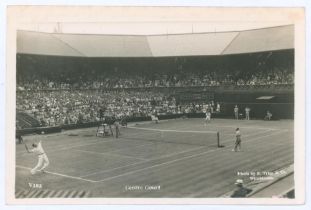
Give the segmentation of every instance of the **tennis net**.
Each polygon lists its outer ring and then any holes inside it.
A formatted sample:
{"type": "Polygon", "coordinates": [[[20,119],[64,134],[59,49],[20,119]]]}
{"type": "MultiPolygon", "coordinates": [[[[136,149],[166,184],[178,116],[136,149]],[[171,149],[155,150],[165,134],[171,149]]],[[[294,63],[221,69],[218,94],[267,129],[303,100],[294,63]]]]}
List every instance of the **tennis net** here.
{"type": "Polygon", "coordinates": [[[167,130],[147,128],[137,127],[127,127],[123,132],[121,138],[128,139],[147,141],[151,141],[167,143],[185,144],[205,146],[217,146],[217,147],[221,146],[219,140],[220,142],[219,132],[215,131],[194,131],[188,130],[190,131],[182,130],[167,130]]]}

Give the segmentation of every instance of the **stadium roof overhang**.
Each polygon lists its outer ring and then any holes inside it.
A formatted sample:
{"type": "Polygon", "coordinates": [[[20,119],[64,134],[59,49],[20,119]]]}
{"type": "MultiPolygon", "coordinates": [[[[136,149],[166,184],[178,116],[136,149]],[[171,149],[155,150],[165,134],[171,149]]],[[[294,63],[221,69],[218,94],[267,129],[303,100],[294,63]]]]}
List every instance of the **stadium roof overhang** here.
{"type": "Polygon", "coordinates": [[[234,54],[258,52],[290,49],[294,49],[294,25],[286,25],[259,29],[229,32],[205,33],[172,34],[166,35],[106,35],[74,34],[47,33],[27,31],[18,31],[17,36],[17,53],[30,54],[64,56],[97,57],[151,57],[174,56],[189,56],[234,54]]]}
{"type": "Polygon", "coordinates": [[[255,98],[258,100],[270,100],[276,97],[274,96],[262,96],[255,98]]]}

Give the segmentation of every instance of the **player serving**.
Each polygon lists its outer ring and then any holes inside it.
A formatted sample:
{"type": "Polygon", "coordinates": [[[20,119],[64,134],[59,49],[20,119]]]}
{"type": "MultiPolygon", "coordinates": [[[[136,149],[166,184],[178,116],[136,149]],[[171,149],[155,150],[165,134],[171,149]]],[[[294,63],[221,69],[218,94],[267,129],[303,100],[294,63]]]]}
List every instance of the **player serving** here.
{"type": "Polygon", "coordinates": [[[39,143],[33,143],[32,145],[32,149],[29,149],[26,143],[25,142],[25,147],[28,153],[35,153],[38,157],[38,162],[36,166],[30,171],[32,175],[33,175],[39,172],[44,172],[44,169],[49,165],[49,161],[47,156],[42,146],[42,144],[40,140],[39,143]]]}

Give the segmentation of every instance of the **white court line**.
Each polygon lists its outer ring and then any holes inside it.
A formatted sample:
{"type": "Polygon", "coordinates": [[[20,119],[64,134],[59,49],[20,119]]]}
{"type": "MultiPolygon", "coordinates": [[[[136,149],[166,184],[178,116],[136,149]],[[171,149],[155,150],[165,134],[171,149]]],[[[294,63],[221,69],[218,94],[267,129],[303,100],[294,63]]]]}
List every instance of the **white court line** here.
{"type": "Polygon", "coordinates": [[[170,130],[156,129],[148,128],[132,127],[128,127],[131,129],[147,130],[152,131],[167,132],[173,132],[188,133],[203,133],[201,134],[208,133],[217,134],[217,132],[215,131],[200,131],[184,130],[170,130]]]}
{"type": "MultiPolygon", "coordinates": [[[[148,167],[132,171],[121,174],[114,176],[106,178],[102,180],[98,180],[97,182],[102,182],[110,180],[116,178],[131,174],[142,171],[153,168],[160,166],[166,165],[169,164],[183,160],[188,159],[190,158],[199,156],[219,150],[220,149],[213,149],[215,150],[211,150],[197,154],[188,156],[181,158],[170,161],[169,161],[162,163],[158,164],[148,167]]],[[[274,135],[278,133],[284,132],[282,131],[278,131],[276,132],[268,135],[262,136],[255,138],[244,141],[244,143],[249,142],[266,137],[274,135]]],[[[226,149],[225,151],[230,150],[233,148],[228,148],[230,149],[226,149]]]]}
{"type": "MultiPolygon", "coordinates": [[[[106,140],[100,141],[102,140],[97,140],[95,141],[94,139],[93,143],[81,144],[71,146],[67,147],[60,147],[60,149],[55,149],[54,147],[54,150],[47,152],[50,153],[51,153],[59,151],[66,150],[78,147],[86,146],[91,145],[104,143],[109,142],[116,141],[130,141],[132,140],[124,139],[125,138],[120,137],[120,139],[115,139],[106,140]],[[122,140],[121,139],[122,138],[122,140]]],[[[23,156],[28,154],[30,154],[25,151],[21,152],[16,153],[16,155],[23,156]]],[[[111,151],[113,152],[121,150],[119,151],[121,151],[125,149],[127,149],[129,148],[126,148],[122,149],[111,151]]],[[[135,147],[144,146],[148,144],[143,144],[145,145],[138,145],[133,147],[135,147]]],[[[153,143],[148,143],[151,144],[153,143]]]]}
{"type": "Polygon", "coordinates": [[[125,155],[113,154],[112,154],[108,152],[97,152],[85,150],[74,149],[72,150],[76,151],[92,154],[101,155],[112,156],[123,157],[135,159],[140,160],[147,160],[149,159],[138,158],[130,156],[125,155]]]}
{"type": "MultiPolygon", "coordinates": [[[[91,143],[81,144],[65,147],[60,147],[60,149],[55,149],[54,147],[54,150],[50,151],[48,151],[48,153],[52,153],[54,152],[66,150],[78,147],[86,146],[91,145],[104,143],[109,142],[116,141],[120,141],[127,140],[125,141],[130,141],[132,140],[124,139],[122,137],[122,140],[114,139],[106,140],[100,141],[102,140],[96,140],[95,142],[95,140],[91,143]]],[[[16,155],[23,156],[28,154],[30,154],[25,151],[21,152],[16,153],[16,155]]],[[[135,146],[133,147],[144,146],[142,145],[137,145],[139,146],[135,146]]],[[[115,150],[112,152],[117,151],[119,150],[115,150]]],[[[119,149],[122,150],[124,149],[119,149]]],[[[150,142],[149,144],[151,144],[150,142]]],[[[68,145],[70,145],[69,143],[68,145]]],[[[146,143],[145,145],[147,145],[146,143]]],[[[126,147],[125,149],[127,149],[126,147]]]]}
{"type": "MultiPolygon", "coordinates": [[[[65,150],[78,147],[86,146],[91,145],[104,143],[113,141],[117,141],[114,139],[110,139],[112,140],[106,140],[100,141],[100,140],[96,142],[84,144],[69,146],[71,147],[66,147],[59,150],[65,150]]],[[[58,151],[57,149],[56,151],[58,151]]]]}
{"type": "MultiPolygon", "coordinates": [[[[283,129],[268,128],[264,127],[260,127],[244,126],[237,126],[239,125],[235,126],[226,126],[220,125],[222,126],[213,126],[216,128],[228,127],[229,128],[235,128],[240,127],[238,128],[252,129],[256,129],[265,130],[278,131],[283,129]]],[[[210,127],[214,127],[212,126],[214,125],[210,126],[210,127]]]]}
{"type": "MultiPolygon", "coordinates": [[[[262,133],[266,133],[270,131],[274,131],[273,130],[267,129],[266,130],[254,132],[245,132],[248,134],[244,135],[243,134],[244,132],[243,131],[241,132],[244,137],[256,135],[262,133]],[[251,134],[253,135],[250,135],[251,134]]],[[[220,135],[230,135],[234,136],[233,135],[235,136],[235,132],[229,132],[231,133],[227,132],[220,132],[220,135]]],[[[279,131],[281,131],[280,129],[279,131]]]]}
{"type": "MultiPolygon", "coordinates": [[[[251,136],[255,136],[259,134],[269,133],[268,132],[272,130],[265,130],[265,131],[253,132],[249,134],[245,135],[243,135],[243,132],[241,136],[241,137],[243,141],[243,138],[251,136]]],[[[220,143],[226,143],[231,141],[235,141],[235,135],[233,132],[234,137],[231,139],[227,139],[222,141],[220,138],[220,143]]]]}
{"type": "Polygon", "coordinates": [[[87,177],[94,175],[103,173],[113,171],[118,169],[125,168],[129,166],[138,165],[142,163],[146,163],[150,161],[151,160],[146,160],[148,161],[143,161],[137,162],[123,166],[116,167],[111,169],[108,169],[101,171],[96,172],[82,176],[81,176],[82,178],[87,177]]]}
{"type": "MultiPolygon", "coordinates": [[[[150,143],[139,145],[133,146],[120,149],[113,150],[108,153],[123,151],[124,150],[125,150],[133,148],[141,147],[146,146],[154,145],[156,143],[148,142],[150,143]]],[[[130,140],[122,138],[122,140],[118,140],[121,141],[123,141],[123,139],[127,141],[131,142],[133,140],[130,140]]],[[[121,137],[119,138],[121,139],[121,137]]]]}
{"type": "MultiPolygon", "coordinates": [[[[64,177],[72,179],[85,181],[94,183],[97,182],[99,181],[89,180],[91,179],[86,179],[78,177],[67,175],[54,172],[46,171],[44,172],[50,174],[51,174],[64,177]]],[[[24,169],[28,170],[31,170],[31,168],[18,165],[15,166],[18,168],[24,169]]]]}
{"type": "MultiPolygon", "coordinates": [[[[47,150],[45,151],[48,151],[49,154],[52,153],[56,152],[70,149],[78,147],[86,146],[91,145],[104,143],[113,141],[117,141],[114,139],[110,139],[112,140],[98,141],[92,143],[82,144],[80,144],[67,147],[60,147],[60,149],[57,149],[53,148],[53,150],[49,151],[47,150]]],[[[21,152],[16,154],[20,157],[20,156],[24,156],[30,153],[24,152],[23,153],[21,152]]]]}
{"type": "MultiPolygon", "coordinates": [[[[199,146],[199,148],[197,147],[192,149],[186,150],[179,152],[173,153],[166,155],[161,156],[157,158],[146,160],[148,161],[143,161],[127,165],[105,170],[89,174],[82,176],[83,177],[87,177],[93,175],[99,174],[111,171],[122,168],[126,168],[128,166],[138,165],[142,163],[145,163],[170,157],[181,154],[192,151],[199,150],[207,146],[199,146]]],[[[265,132],[261,131],[254,134],[252,132],[252,135],[244,135],[244,137],[253,136],[254,136],[261,133],[267,133],[265,132]]],[[[220,142],[223,143],[231,142],[234,140],[230,139],[225,140],[220,142]]]]}
{"type": "Polygon", "coordinates": [[[103,173],[111,171],[122,168],[125,168],[129,166],[138,165],[140,164],[149,162],[157,160],[164,158],[166,158],[176,155],[188,152],[197,150],[202,149],[203,146],[200,146],[200,148],[195,148],[187,150],[186,150],[179,152],[173,153],[166,155],[161,156],[157,158],[151,159],[144,161],[138,162],[131,164],[123,166],[115,167],[117,168],[108,169],[101,171],[89,174],[82,176],[80,177],[86,177],[94,175],[103,173]]]}
{"type": "Polygon", "coordinates": [[[150,159],[152,160],[156,160],[164,158],[170,157],[184,153],[197,150],[202,149],[204,147],[208,147],[206,146],[199,146],[199,149],[198,147],[196,148],[191,149],[187,150],[179,151],[181,152],[172,153],[165,155],[158,157],[160,158],[150,159]]]}
{"type": "MultiPolygon", "coordinates": [[[[126,175],[134,173],[148,169],[163,165],[165,165],[182,160],[187,159],[198,156],[203,155],[217,150],[219,149],[214,149],[216,150],[210,150],[206,152],[201,153],[194,155],[189,156],[177,159],[159,164],[148,167],[142,169],[131,171],[126,173],[111,177],[109,177],[105,179],[96,181],[88,179],[85,179],[81,177],[77,177],[63,174],[57,173],[56,172],[44,171],[47,173],[72,179],[85,181],[93,183],[102,182],[109,180],[126,175]]],[[[243,142],[249,142],[258,139],[273,135],[283,132],[284,131],[280,131],[278,132],[264,136],[263,136],[245,141],[243,142]]],[[[26,167],[18,165],[16,165],[17,168],[28,169],[26,170],[31,170],[31,168],[26,167]]],[[[232,150],[230,149],[232,148],[228,149],[226,150],[232,150]]],[[[99,173],[98,171],[97,173],[99,173]]]]}
{"type": "MultiPolygon", "coordinates": [[[[127,124],[129,125],[126,127],[133,127],[137,125],[153,124],[156,124],[154,122],[150,120],[150,121],[135,122],[131,122],[127,124]]],[[[170,120],[159,120],[159,122],[167,122],[170,120]]]]}

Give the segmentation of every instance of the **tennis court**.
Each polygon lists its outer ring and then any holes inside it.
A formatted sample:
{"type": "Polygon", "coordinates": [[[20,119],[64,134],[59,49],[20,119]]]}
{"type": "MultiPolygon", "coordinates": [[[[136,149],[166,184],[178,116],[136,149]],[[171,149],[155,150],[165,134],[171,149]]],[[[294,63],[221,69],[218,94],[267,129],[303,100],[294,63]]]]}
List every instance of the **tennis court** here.
{"type": "MultiPolygon", "coordinates": [[[[125,128],[121,128],[121,134],[120,138],[108,137],[96,137],[96,128],[91,128],[65,131],[61,133],[42,135],[31,135],[23,137],[28,146],[35,140],[41,139],[43,146],[50,160],[50,164],[46,172],[33,175],[28,171],[37,164],[37,157],[33,154],[28,154],[22,144],[16,144],[16,198],[33,197],[169,197],[219,197],[233,190],[235,180],[241,177],[237,175],[238,172],[257,171],[275,171],[290,166],[294,161],[294,143],[293,120],[285,120],[277,121],[214,119],[205,127],[203,119],[174,119],[172,120],[162,121],[158,124],[148,122],[132,124],[125,128]],[[240,128],[242,136],[242,152],[231,152],[234,144],[236,127],[240,128]],[[220,142],[225,147],[217,147],[217,132],[219,132],[220,142]]],[[[243,177],[245,183],[250,182],[249,178],[243,177]]]]}

